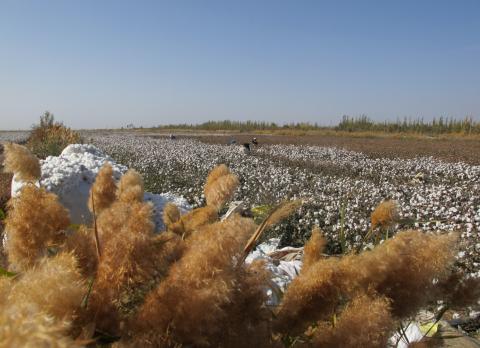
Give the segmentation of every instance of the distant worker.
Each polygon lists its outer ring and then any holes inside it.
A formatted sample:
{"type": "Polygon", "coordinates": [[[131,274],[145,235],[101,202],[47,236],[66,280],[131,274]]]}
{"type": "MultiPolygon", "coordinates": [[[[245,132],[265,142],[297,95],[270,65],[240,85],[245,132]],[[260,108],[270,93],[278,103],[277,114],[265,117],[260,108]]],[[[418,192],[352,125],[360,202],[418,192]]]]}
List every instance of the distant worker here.
{"type": "Polygon", "coordinates": [[[175,140],[176,138],[177,137],[173,134],[170,134],[169,137],[171,140],[175,140]]]}
{"type": "Polygon", "coordinates": [[[245,154],[250,154],[251,150],[251,146],[250,143],[244,143],[243,146],[243,150],[245,154]]]}
{"type": "Polygon", "coordinates": [[[258,142],[256,137],[255,136],[252,140],[252,144],[257,145],[258,145],[258,142]]]}

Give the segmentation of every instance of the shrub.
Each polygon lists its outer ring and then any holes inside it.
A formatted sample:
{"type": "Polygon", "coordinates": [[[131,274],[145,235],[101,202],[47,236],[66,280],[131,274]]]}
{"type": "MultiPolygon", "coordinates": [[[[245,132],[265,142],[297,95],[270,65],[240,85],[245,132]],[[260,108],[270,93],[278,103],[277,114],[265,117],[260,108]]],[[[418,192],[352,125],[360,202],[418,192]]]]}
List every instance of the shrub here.
{"type": "Polygon", "coordinates": [[[31,134],[27,141],[27,147],[37,156],[44,159],[49,156],[58,156],[62,152],[64,148],[70,144],[79,143],[82,141],[81,136],[76,132],[66,127],[61,123],[55,122],[53,114],[47,111],[40,118],[40,123],[34,126],[31,132],[31,134]]]}

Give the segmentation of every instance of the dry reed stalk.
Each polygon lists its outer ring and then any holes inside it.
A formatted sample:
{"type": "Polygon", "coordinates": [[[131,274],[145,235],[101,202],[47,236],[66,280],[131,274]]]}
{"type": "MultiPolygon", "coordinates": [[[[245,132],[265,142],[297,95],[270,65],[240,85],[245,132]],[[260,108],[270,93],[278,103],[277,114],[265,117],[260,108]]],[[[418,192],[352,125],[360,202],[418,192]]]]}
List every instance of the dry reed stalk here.
{"type": "Polygon", "coordinates": [[[301,200],[296,200],[294,201],[289,201],[281,203],[275,207],[258,227],[254,233],[250,238],[244,248],[243,262],[256,244],[264,231],[271,227],[290,215],[302,205],[301,200]]]}

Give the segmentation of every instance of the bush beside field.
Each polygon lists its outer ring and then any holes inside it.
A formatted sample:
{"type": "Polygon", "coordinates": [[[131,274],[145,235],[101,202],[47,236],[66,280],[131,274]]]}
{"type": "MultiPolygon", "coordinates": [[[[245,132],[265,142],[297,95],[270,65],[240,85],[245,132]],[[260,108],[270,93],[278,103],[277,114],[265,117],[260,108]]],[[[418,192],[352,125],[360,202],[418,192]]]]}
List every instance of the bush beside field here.
{"type": "Polygon", "coordinates": [[[80,143],[82,140],[80,134],[66,127],[61,123],[54,121],[54,115],[47,111],[40,118],[40,123],[34,126],[27,141],[27,147],[37,156],[43,159],[49,156],[58,156],[67,145],[71,144],[80,143]]]}

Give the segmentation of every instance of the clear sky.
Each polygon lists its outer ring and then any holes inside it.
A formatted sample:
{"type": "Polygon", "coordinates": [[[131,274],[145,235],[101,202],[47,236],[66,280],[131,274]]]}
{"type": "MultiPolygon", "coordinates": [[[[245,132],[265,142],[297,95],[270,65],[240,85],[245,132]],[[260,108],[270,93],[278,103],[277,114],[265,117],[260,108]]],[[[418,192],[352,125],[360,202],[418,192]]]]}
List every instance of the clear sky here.
{"type": "Polygon", "coordinates": [[[57,119],[74,128],[116,127],[132,123],[145,126],[173,123],[194,123],[218,119],[275,121],[280,122],[306,121],[329,125],[337,123],[344,114],[354,116],[365,114],[379,120],[401,117],[471,116],[480,121],[480,0],[329,1],[313,0],[240,0],[102,1],[0,0],[0,129],[29,128],[46,109],[53,112],[57,119]]]}

